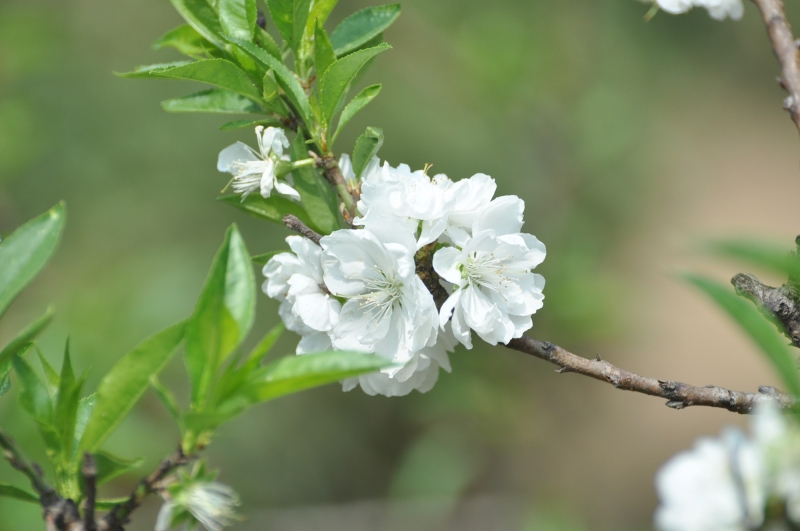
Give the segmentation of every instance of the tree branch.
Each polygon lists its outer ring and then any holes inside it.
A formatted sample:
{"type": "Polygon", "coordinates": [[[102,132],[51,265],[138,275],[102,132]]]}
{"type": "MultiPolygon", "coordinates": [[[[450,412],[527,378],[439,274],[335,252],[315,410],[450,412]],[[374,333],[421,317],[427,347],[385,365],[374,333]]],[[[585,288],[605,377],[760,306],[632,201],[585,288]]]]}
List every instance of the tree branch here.
{"type": "Polygon", "coordinates": [[[84,525],[85,531],[97,531],[97,527],[95,519],[95,506],[97,490],[96,489],[97,485],[96,481],[98,472],[97,466],[93,458],[89,453],[85,453],[81,471],[84,478],[85,494],[86,498],[84,508],[84,525]]]}
{"type": "Polygon", "coordinates": [[[800,132],[800,69],[797,56],[798,46],[785,15],[783,0],[752,0],[760,11],[774,52],[782,68],[782,74],[778,81],[789,94],[784,102],[784,109],[788,111],[795,124],[800,132]]]}
{"type": "Polygon", "coordinates": [[[320,244],[321,235],[311,229],[303,223],[300,219],[293,215],[287,214],[283,219],[284,225],[291,230],[297,232],[306,237],[318,245],[320,244]]]}
{"type": "Polygon", "coordinates": [[[98,525],[98,531],[124,531],[124,526],[128,521],[129,515],[140,506],[143,500],[150,494],[157,491],[161,482],[166,476],[177,468],[190,462],[195,458],[191,456],[186,456],[179,445],[176,451],[170,456],[161,461],[156,470],[147,477],[142,479],[126,501],[113,507],[98,525]]]}
{"type": "Polygon", "coordinates": [[[599,358],[589,359],[573,354],[554,344],[526,337],[511,340],[507,347],[536,357],[560,366],[559,373],[572,372],[593,378],[610,384],[619,389],[641,393],[666,399],[668,408],[681,409],[691,406],[704,406],[720,408],[742,414],[751,413],[757,405],[768,400],[777,400],[784,409],[795,405],[795,399],[789,395],[767,386],[759,387],[759,393],[735,391],[715,386],[699,387],[679,382],[662,380],[638,375],[619,368],[599,358]]]}

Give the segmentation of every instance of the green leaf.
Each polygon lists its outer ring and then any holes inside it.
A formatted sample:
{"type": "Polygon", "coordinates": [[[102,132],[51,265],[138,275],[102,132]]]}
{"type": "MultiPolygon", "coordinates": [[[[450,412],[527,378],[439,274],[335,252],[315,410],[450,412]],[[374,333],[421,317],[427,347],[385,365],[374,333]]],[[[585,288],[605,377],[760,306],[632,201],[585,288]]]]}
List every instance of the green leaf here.
{"type": "Polygon", "coordinates": [[[253,128],[256,126],[261,125],[265,127],[273,126],[277,127],[281,127],[284,125],[278,120],[271,119],[255,120],[242,119],[244,120],[237,120],[225,123],[219,129],[223,131],[234,130],[245,128],[253,128]]]}
{"type": "Polygon", "coordinates": [[[322,24],[318,19],[315,31],[314,45],[315,57],[315,66],[318,79],[321,79],[328,67],[336,61],[336,57],[331,43],[327,33],[322,26],[322,24]]]}
{"type": "Polygon", "coordinates": [[[93,393],[79,400],[77,411],[74,432],[75,448],[79,448],[79,444],[97,401],[97,393],[93,393]]]}
{"type": "Polygon", "coordinates": [[[216,13],[206,0],[169,0],[180,14],[199,34],[221,50],[225,49],[224,41],[221,36],[222,29],[216,13]]]}
{"type": "Polygon", "coordinates": [[[314,0],[312,3],[308,20],[306,27],[306,34],[309,38],[314,33],[316,25],[324,26],[324,25],[327,20],[329,15],[338,2],[338,0],[314,0]]]}
{"type": "Polygon", "coordinates": [[[175,48],[180,52],[189,56],[196,56],[206,54],[214,50],[213,44],[206,39],[192,27],[187,23],[167,32],[160,38],[152,44],[153,49],[158,50],[169,47],[175,48]]]}
{"type": "MultiPolygon", "coordinates": [[[[331,233],[339,228],[337,209],[337,202],[330,186],[324,182],[315,168],[309,166],[294,169],[292,173],[295,188],[301,196],[301,202],[307,213],[308,225],[321,234],[326,235],[331,233]]],[[[308,158],[308,148],[302,134],[298,134],[291,144],[290,149],[292,160],[297,161],[308,158]]]]}
{"type": "Polygon", "coordinates": [[[95,507],[98,510],[108,511],[113,509],[116,506],[124,503],[129,500],[129,496],[116,498],[108,499],[100,499],[96,500],[95,507]]]}
{"type": "Polygon", "coordinates": [[[61,463],[66,464],[72,459],[75,435],[75,428],[82,384],[82,380],[76,380],[73,370],[69,353],[69,342],[65,350],[59,382],[59,386],[55,401],[53,424],[60,439],[61,457],[61,463]]]}
{"type": "Polygon", "coordinates": [[[150,377],[160,372],[169,360],[183,338],[185,323],[180,323],[170,327],[146,340],[122,357],[100,382],[97,393],[97,400],[79,446],[80,450],[95,453],[133,407],[150,385],[150,377]]]}
{"type": "Polygon", "coordinates": [[[192,405],[199,408],[205,399],[220,366],[247,335],[253,323],[255,308],[255,280],[249,256],[243,240],[234,224],[226,233],[224,242],[216,256],[194,312],[186,326],[186,363],[192,385],[192,405]]]}
{"type": "Polygon", "coordinates": [[[385,358],[370,354],[337,351],[285,357],[267,366],[254,378],[247,392],[252,402],[261,402],[362,374],[374,372],[392,364],[385,358]]]}
{"type": "Polygon", "coordinates": [[[722,240],[710,243],[708,250],[714,254],[743,261],[792,278],[800,278],[800,258],[794,252],[787,252],[783,246],[758,241],[736,240],[722,240]]]}
{"type": "Polygon", "coordinates": [[[276,255],[285,252],[289,252],[285,250],[276,250],[278,251],[273,251],[257,255],[252,256],[251,259],[254,263],[260,266],[264,266],[272,257],[276,255]]]}
{"type": "Polygon", "coordinates": [[[258,194],[252,194],[243,200],[239,195],[231,195],[218,197],[217,200],[226,203],[254,216],[272,221],[281,224],[284,216],[288,214],[292,214],[296,216],[309,226],[310,222],[308,215],[301,206],[289,200],[279,196],[273,195],[268,198],[264,198],[258,194]]]}
{"type": "Polygon", "coordinates": [[[0,398],[4,395],[9,391],[11,387],[11,383],[10,374],[8,373],[1,377],[0,378],[0,398]]]}
{"type": "Polygon", "coordinates": [[[258,102],[262,99],[260,92],[252,82],[246,73],[230,61],[223,59],[203,59],[192,62],[182,62],[151,65],[137,68],[133,72],[118,74],[122,77],[141,78],[165,78],[189,80],[207,83],[236,93],[258,102]]]}
{"type": "Polygon", "coordinates": [[[42,269],[54,252],[63,228],[65,216],[65,208],[63,202],[19,228],[0,243],[0,316],[2,316],[15,297],[25,288],[42,269]]]}
{"type": "Polygon", "coordinates": [[[257,13],[256,0],[218,0],[217,7],[219,14],[219,19],[223,32],[229,36],[249,41],[252,41],[254,37],[254,30],[256,26],[257,13]]]}
{"type": "Polygon", "coordinates": [[[161,402],[176,422],[180,420],[180,407],[172,392],[162,384],[158,378],[155,375],[150,378],[150,383],[154,391],[161,402]]]}
{"type": "Polygon", "coordinates": [[[161,104],[166,112],[198,112],[232,114],[255,113],[264,113],[263,109],[252,101],[236,93],[223,89],[209,89],[186,96],[163,101],[161,104]]]}
{"type": "Polygon", "coordinates": [[[272,69],[285,92],[287,97],[299,112],[301,117],[306,123],[310,123],[311,113],[310,104],[304,90],[295,76],[282,62],[255,45],[254,44],[236,39],[229,39],[232,43],[237,45],[268,69],[272,69]]]}
{"type": "Polygon", "coordinates": [[[51,322],[53,315],[52,309],[48,309],[44,315],[35,321],[7,344],[0,352],[0,380],[4,379],[10,371],[13,357],[21,353],[36,336],[51,322]]]}
{"type": "Polygon", "coordinates": [[[333,63],[326,71],[320,84],[320,108],[326,123],[330,125],[334,115],[339,108],[351,83],[362,67],[372,58],[391,47],[385,43],[378,46],[358,51],[344,57],[333,63]]]}
{"type": "Polygon", "coordinates": [[[351,15],[342,21],[334,30],[331,35],[331,39],[337,58],[345,55],[355,50],[376,36],[380,34],[392,24],[400,14],[401,8],[400,4],[392,4],[365,8],[351,15]]]}
{"type": "Polygon", "coordinates": [[[280,33],[290,46],[293,35],[294,0],[266,0],[270,15],[275,25],[280,33]]]}
{"type": "Polygon", "coordinates": [[[366,87],[345,106],[340,117],[336,130],[331,141],[332,145],[345,125],[381,92],[382,84],[376,84],[366,87]]]}
{"type": "Polygon", "coordinates": [[[367,165],[377,153],[383,143],[384,139],[382,129],[373,127],[367,127],[365,133],[359,136],[356,142],[352,156],[353,170],[357,178],[361,178],[363,172],[367,165]]]}
{"type": "Polygon", "coordinates": [[[129,472],[139,467],[143,463],[143,459],[124,459],[104,451],[99,451],[92,454],[97,466],[97,485],[102,484],[114,478],[129,472]]]}
{"type": "Polygon", "coordinates": [[[728,288],[714,281],[698,275],[686,274],[685,280],[697,287],[712,299],[732,317],[743,331],[752,339],[773,365],[782,379],[789,393],[795,396],[800,396],[800,376],[796,365],[795,358],[786,342],[777,331],[774,323],[748,301],[736,295],[728,288]]]}
{"type": "Polygon", "coordinates": [[[24,490],[14,486],[0,483],[0,497],[6,497],[37,504],[39,503],[39,498],[32,494],[24,490]]]}
{"type": "Polygon", "coordinates": [[[279,47],[271,35],[263,29],[257,26],[255,30],[255,43],[273,57],[280,61],[281,59],[281,52],[279,47]]]}
{"type": "Polygon", "coordinates": [[[13,358],[14,369],[19,380],[20,388],[19,402],[22,407],[30,416],[40,424],[47,426],[51,426],[53,422],[53,405],[48,390],[38,377],[29,364],[19,355],[13,358]]]}
{"type": "Polygon", "coordinates": [[[60,377],[51,364],[47,360],[37,346],[35,347],[44,373],[45,379],[45,383],[51,396],[54,397],[57,395],[60,382],[60,377]]]}
{"type": "Polygon", "coordinates": [[[298,55],[304,35],[309,16],[311,0],[294,0],[293,4],[293,14],[292,27],[293,25],[291,44],[297,55],[298,55]]]}
{"type": "Polygon", "coordinates": [[[271,69],[266,72],[263,78],[262,85],[263,89],[262,94],[265,100],[269,102],[273,100],[279,96],[279,87],[274,77],[274,73],[271,69]]]}

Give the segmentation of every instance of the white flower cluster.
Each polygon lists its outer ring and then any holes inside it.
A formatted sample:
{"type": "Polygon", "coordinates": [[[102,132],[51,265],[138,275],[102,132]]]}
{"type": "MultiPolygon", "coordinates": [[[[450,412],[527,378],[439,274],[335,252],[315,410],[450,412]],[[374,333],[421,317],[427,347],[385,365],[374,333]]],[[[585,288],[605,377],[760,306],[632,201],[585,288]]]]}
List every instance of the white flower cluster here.
{"type": "Polygon", "coordinates": [[[746,531],[754,529],[794,529],[800,522],[800,429],[795,422],[785,419],[774,402],[760,407],[752,421],[753,436],[749,438],[736,429],[727,429],[718,439],[702,438],[692,450],[679,454],[666,463],[656,476],[656,487],[661,501],[655,515],[655,526],[661,531],[746,531]],[[786,528],[787,520],[795,525],[786,528]]]}
{"type": "MultiPolygon", "coordinates": [[[[377,373],[344,381],[345,391],[359,385],[370,395],[402,396],[415,389],[426,393],[437,380],[439,367],[451,371],[447,354],[459,342],[471,349],[471,331],[491,344],[506,343],[532,327],[531,315],[543,306],[544,277],[530,271],[545,259],[545,246],[532,235],[522,233],[524,202],[515,196],[493,198],[496,187],[494,180],[482,173],[454,183],[443,174],[430,178],[424,170],[412,171],[405,164],[394,168],[373,158],[364,172],[355,225],[360,228],[339,230],[322,238],[319,245],[298,235],[286,238],[292,252],[275,255],[264,267],[264,293],[281,301],[280,314],[287,327],[302,336],[296,353],[303,354],[334,349],[378,354],[392,361],[393,365],[377,373]],[[449,296],[438,311],[433,297],[418,274],[418,267],[432,264],[449,296]]],[[[347,180],[356,182],[349,158],[344,154],[339,164],[347,180]]]]}
{"type": "Polygon", "coordinates": [[[671,14],[679,14],[684,13],[695,7],[701,7],[706,9],[711,17],[717,20],[723,20],[728,17],[732,19],[737,20],[741,18],[744,11],[744,7],[741,0],[654,0],[659,8],[671,14]]]}

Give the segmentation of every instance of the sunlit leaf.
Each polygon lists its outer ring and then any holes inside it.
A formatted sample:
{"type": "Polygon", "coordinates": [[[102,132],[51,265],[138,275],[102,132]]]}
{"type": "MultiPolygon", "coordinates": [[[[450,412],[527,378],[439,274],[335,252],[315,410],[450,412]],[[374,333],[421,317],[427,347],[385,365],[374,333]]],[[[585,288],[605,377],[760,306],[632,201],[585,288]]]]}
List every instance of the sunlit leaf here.
{"type": "Polygon", "coordinates": [[[328,36],[321,23],[318,21],[315,31],[314,45],[315,59],[315,65],[317,76],[321,80],[327,68],[337,60],[332,45],[328,36]]]}
{"type": "Polygon", "coordinates": [[[20,384],[20,392],[19,399],[21,407],[35,420],[41,424],[51,426],[53,421],[53,405],[48,391],[46,387],[41,381],[29,364],[19,355],[13,357],[13,366],[20,384]]]}
{"type": "Polygon", "coordinates": [[[82,380],[76,380],[73,370],[69,350],[69,344],[66,346],[59,381],[59,386],[55,401],[53,424],[56,431],[60,438],[61,461],[64,465],[71,460],[74,446],[76,420],[82,385],[82,380]]]}
{"type": "Polygon", "coordinates": [[[224,42],[222,38],[222,29],[218,17],[216,13],[206,0],[169,0],[182,17],[202,36],[220,49],[224,49],[224,42]]]}
{"type": "Polygon", "coordinates": [[[234,114],[253,113],[265,113],[263,109],[251,100],[231,91],[223,89],[210,89],[182,97],[163,101],[161,104],[165,111],[172,112],[193,112],[234,114]]]}
{"type": "Polygon", "coordinates": [[[331,39],[337,58],[350,53],[380,34],[392,24],[400,14],[401,8],[400,4],[369,7],[356,12],[345,19],[335,28],[331,35],[331,39]]]}
{"type": "Polygon", "coordinates": [[[146,340],[122,357],[110,371],[103,378],[98,386],[97,400],[80,443],[80,449],[94,454],[136,403],[149,386],[151,376],[160,372],[169,360],[183,338],[185,323],[180,323],[170,327],[146,340]]]}
{"type": "Polygon", "coordinates": [[[254,28],[256,27],[257,11],[255,0],[217,0],[217,9],[219,13],[219,18],[220,24],[224,33],[232,37],[245,40],[252,41],[254,36],[254,28]]]}
{"type": "Polygon", "coordinates": [[[60,203],[47,212],[28,222],[0,242],[0,316],[2,316],[15,297],[24,289],[43,268],[55,250],[64,225],[65,215],[64,203],[60,203]]]}
{"type": "Polygon", "coordinates": [[[373,127],[368,127],[364,134],[360,135],[357,140],[353,151],[352,158],[353,170],[357,178],[361,178],[363,172],[370,160],[375,156],[382,145],[384,140],[382,129],[373,127]]]}
{"type": "Polygon", "coordinates": [[[150,383],[154,391],[162,404],[175,421],[179,421],[180,415],[180,407],[178,404],[177,400],[173,394],[168,388],[164,386],[156,376],[151,376],[150,383]]]}
{"type": "Polygon", "coordinates": [[[332,145],[345,125],[380,93],[382,86],[381,84],[377,84],[366,87],[345,106],[340,116],[336,131],[331,141],[332,145]]]}
{"type": "Polygon", "coordinates": [[[181,62],[151,65],[140,67],[131,72],[118,74],[122,77],[141,78],[165,78],[189,80],[207,83],[236,93],[258,102],[261,100],[261,94],[244,71],[228,60],[215,58],[216,59],[203,59],[192,62],[181,62]]]}
{"type": "Polygon", "coordinates": [[[158,50],[169,47],[175,48],[182,53],[189,56],[196,56],[208,53],[214,49],[213,44],[206,39],[192,27],[187,23],[167,32],[152,45],[154,49],[158,50]]]}
{"type": "MultiPolygon", "coordinates": [[[[5,380],[8,374],[11,369],[13,357],[22,353],[22,351],[28,348],[28,344],[51,322],[53,315],[52,309],[48,309],[44,315],[35,321],[14,338],[4,347],[0,351],[0,380],[5,380]]],[[[5,393],[0,392],[0,396],[5,393]]]]}
{"type": "Polygon", "coordinates": [[[777,331],[775,327],[780,326],[772,322],[748,301],[738,296],[727,287],[707,278],[696,275],[689,274],[684,276],[687,281],[694,285],[710,297],[733,318],[739,326],[756,344],[778,372],[788,392],[795,396],[800,396],[800,378],[794,357],[786,341],[777,331]]]}
{"type": "Polygon", "coordinates": [[[351,83],[362,67],[372,58],[382,52],[392,47],[385,43],[378,46],[358,51],[344,57],[333,63],[326,71],[320,83],[320,93],[319,98],[321,111],[326,122],[330,126],[334,115],[339,108],[351,83]]]}

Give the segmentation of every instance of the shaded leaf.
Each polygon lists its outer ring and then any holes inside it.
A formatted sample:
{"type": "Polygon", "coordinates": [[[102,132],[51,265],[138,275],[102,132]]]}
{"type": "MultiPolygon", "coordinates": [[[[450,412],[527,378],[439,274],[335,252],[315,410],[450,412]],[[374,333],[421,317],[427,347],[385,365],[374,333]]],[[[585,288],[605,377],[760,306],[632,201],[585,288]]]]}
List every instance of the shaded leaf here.
{"type": "Polygon", "coordinates": [[[177,423],[180,418],[180,408],[176,399],[170,390],[164,386],[156,376],[151,376],[150,383],[154,391],[164,407],[177,423]]]}
{"type": "Polygon", "coordinates": [[[260,91],[254,85],[246,73],[230,61],[223,59],[202,59],[194,62],[181,62],[151,65],[137,68],[133,72],[118,74],[122,77],[141,78],[153,77],[189,80],[207,83],[240,94],[257,102],[261,99],[260,91]]]}
{"type": "Polygon", "coordinates": [[[284,39],[291,45],[293,33],[294,0],[266,0],[270,15],[276,27],[284,39]]]}
{"type": "Polygon", "coordinates": [[[198,112],[231,114],[254,113],[261,113],[265,111],[249,99],[225,89],[209,89],[186,96],[163,101],[161,104],[166,112],[198,112]]]}
{"type": "Polygon", "coordinates": [[[20,391],[19,400],[22,407],[30,416],[40,424],[51,426],[53,419],[53,405],[48,390],[28,363],[19,354],[13,358],[13,366],[20,384],[20,391]]]}
{"type": "Polygon", "coordinates": [[[285,252],[289,252],[286,250],[276,250],[278,251],[273,251],[257,255],[252,256],[251,259],[254,263],[260,266],[264,266],[272,257],[276,255],[285,252]]]}
{"type": "Polygon", "coordinates": [[[789,393],[795,396],[800,396],[800,378],[794,357],[789,347],[776,329],[776,324],[771,321],[748,301],[738,296],[727,287],[707,278],[697,275],[684,275],[685,280],[694,285],[710,297],[735,320],[739,326],[758,346],[777,371],[789,393]]]}
{"type": "Polygon", "coordinates": [[[171,47],[176,49],[185,55],[194,56],[206,54],[214,50],[213,44],[206,39],[192,27],[187,23],[167,32],[151,46],[156,50],[171,47]]]}
{"type": "Polygon", "coordinates": [[[6,497],[37,504],[39,503],[39,498],[32,494],[20,488],[10,485],[0,483],[0,497],[6,497]]]}
{"type": "Polygon", "coordinates": [[[97,477],[97,485],[102,484],[114,478],[129,472],[139,467],[143,463],[143,459],[124,459],[104,451],[99,451],[92,454],[96,464],[98,472],[97,477]]]}
{"type": "Polygon", "coordinates": [[[382,129],[373,127],[367,127],[365,133],[359,136],[356,142],[352,156],[353,170],[357,178],[361,178],[363,172],[370,160],[375,156],[382,145],[384,140],[382,129]]]}
{"type": "Polygon", "coordinates": [[[264,198],[257,194],[251,194],[246,199],[242,200],[240,195],[231,195],[218,197],[217,200],[235,207],[249,214],[281,224],[283,217],[287,214],[291,214],[296,216],[309,226],[311,224],[308,216],[301,206],[289,200],[277,195],[273,195],[268,198],[264,198]]]}
{"type": "Polygon", "coordinates": [[[709,244],[708,250],[713,253],[722,256],[739,260],[794,278],[800,278],[800,258],[794,252],[789,252],[782,246],[757,241],[735,240],[721,240],[709,244]]]}
{"type": "Polygon", "coordinates": [[[281,53],[279,47],[271,35],[263,29],[257,26],[255,30],[255,41],[257,45],[263,49],[269,54],[279,60],[281,60],[281,53]]]}
{"type": "Polygon", "coordinates": [[[227,230],[223,244],[214,259],[207,279],[192,316],[186,325],[186,363],[192,385],[192,406],[199,407],[205,399],[220,366],[246,336],[253,324],[255,308],[255,280],[248,252],[237,228],[234,224],[227,230]]]}
{"type": "Polygon", "coordinates": [[[47,387],[51,397],[56,397],[58,390],[60,381],[60,377],[59,375],[37,347],[36,348],[38,357],[43,370],[47,387]]]}
{"type": "Polygon", "coordinates": [[[35,321],[8,343],[0,352],[0,380],[4,379],[8,374],[11,369],[13,357],[22,353],[22,351],[28,348],[28,344],[51,322],[53,315],[52,309],[48,309],[44,315],[35,321]]]}
{"type": "Polygon", "coordinates": [[[326,123],[330,126],[334,115],[339,108],[351,83],[360,70],[368,61],[379,53],[392,48],[385,43],[378,46],[358,51],[344,57],[333,63],[326,71],[320,83],[320,93],[319,98],[321,111],[326,123]]]}
{"type": "Polygon", "coordinates": [[[337,60],[331,43],[326,31],[324,29],[321,22],[317,21],[317,25],[315,29],[314,47],[315,57],[315,65],[317,76],[321,80],[327,68],[337,60]]]}
{"type": "Polygon", "coordinates": [[[169,360],[183,338],[185,322],[170,327],[146,340],[122,357],[100,382],[97,393],[97,400],[80,443],[80,450],[94,453],[119,424],[136,403],[149,386],[151,376],[160,372],[169,360]]]}
{"type": "Polygon", "coordinates": [[[221,36],[222,34],[222,29],[216,13],[206,0],[169,0],[182,17],[202,36],[207,40],[220,49],[225,50],[224,41],[221,36]]]}
{"type": "Polygon", "coordinates": [[[338,2],[338,0],[314,0],[311,5],[309,17],[306,26],[306,36],[309,37],[313,34],[316,26],[318,24],[323,27],[328,18],[329,15],[338,2]]]}
{"type": "Polygon", "coordinates": [[[376,84],[366,87],[345,106],[342,112],[334,135],[331,141],[331,146],[345,125],[381,92],[382,84],[376,84]]]}
{"type": "Polygon", "coordinates": [[[219,21],[222,28],[223,32],[229,36],[245,40],[252,41],[254,36],[254,28],[256,27],[257,11],[255,0],[217,0],[217,9],[219,13],[219,21]]]}
{"type": "MultiPolygon", "coordinates": [[[[294,169],[292,173],[295,188],[301,196],[301,202],[306,211],[310,226],[323,235],[329,234],[338,229],[339,225],[337,211],[337,202],[333,191],[328,184],[324,182],[315,168],[308,166],[294,169]]],[[[292,160],[297,161],[308,158],[308,151],[303,134],[297,134],[290,147],[292,160]]]]}
{"type": "Polygon", "coordinates": [[[380,34],[392,24],[400,14],[401,8],[400,4],[391,4],[393,5],[376,6],[363,9],[347,17],[335,28],[331,35],[331,39],[337,58],[350,53],[380,34]]]}
{"type": "Polygon", "coordinates": [[[0,244],[0,316],[2,316],[15,297],[25,288],[42,269],[54,252],[63,228],[65,217],[65,208],[62,202],[53,208],[23,225],[6,238],[0,244]]]}
{"type": "Polygon", "coordinates": [[[223,124],[219,129],[223,131],[234,130],[245,128],[253,128],[259,125],[266,127],[274,126],[275,127],[280,127],[284,124],[278,120],[273,119],[251,120],[244,119],[242,120],[236,120],[223,124]]]}
{"type": "Polygon", "coordinates": [[[58,391],[55,399],[53,425],[60,438],[61,458],[62,464],[66,464],[72,459],[74,444],[76,423],[82,380],[76,380],[73,370],[69,353],[69,343],[65,349],[59,381],[58,391]]]}

